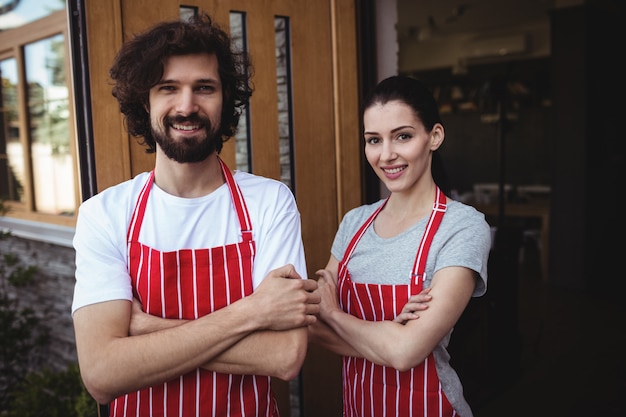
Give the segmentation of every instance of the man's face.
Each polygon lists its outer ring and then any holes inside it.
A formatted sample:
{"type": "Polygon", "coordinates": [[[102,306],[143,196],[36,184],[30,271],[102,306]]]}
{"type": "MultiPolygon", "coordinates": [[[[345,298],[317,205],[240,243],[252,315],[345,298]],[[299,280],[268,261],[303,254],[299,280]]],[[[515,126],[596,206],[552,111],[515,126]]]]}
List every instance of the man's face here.
{"type": "Polygon", "coordinates": [[[163,77],[159,83],[152,87],[149,94],[151,129],[157,145],[167,157],[180,163],[197,162],[204,160],[216,150],[216,141],[222,141],[218,132],[220,123],[223,99],[222,88],[218,70],[218,61],[214,54],[195,54],[193,55],[171,56],[165,61],[163,77]]]}

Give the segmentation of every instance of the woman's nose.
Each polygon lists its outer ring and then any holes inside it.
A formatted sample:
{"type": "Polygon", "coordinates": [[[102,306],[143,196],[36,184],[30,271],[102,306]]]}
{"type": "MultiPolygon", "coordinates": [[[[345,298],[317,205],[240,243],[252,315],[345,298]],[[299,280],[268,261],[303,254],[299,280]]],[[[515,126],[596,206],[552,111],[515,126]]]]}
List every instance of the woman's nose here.
{"type": "Polygon", "coordinates": [[[382,145],[381,154],[380,156],[382,160],[391,160],[395,158],[395,151],[393,145],[390,141],[383,141],[382,145]]]}

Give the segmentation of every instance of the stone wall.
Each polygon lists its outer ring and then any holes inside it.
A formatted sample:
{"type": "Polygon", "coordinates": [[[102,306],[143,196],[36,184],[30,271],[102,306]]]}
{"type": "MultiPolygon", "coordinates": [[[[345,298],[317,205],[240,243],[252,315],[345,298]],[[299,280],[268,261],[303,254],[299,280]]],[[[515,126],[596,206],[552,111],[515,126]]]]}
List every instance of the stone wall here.
{"type": "Polygon", "coordinates": [[[71,307],[74,284],[75,254],[73,248],[65,247],[12,236],[0,240],[0,254],[11,253],[16,255],[24,266],[37,266],[36,283],[31,287],[15,290],[15,294],[20,300],[23,306],[29,306],[35,310],[37,316],[44,321],[50,330],[51,341],[44,351],[47,356],[47,367],[56,370],[65,370],[69,363],[77,363],[73,325],[71,317],[71,307]]]}

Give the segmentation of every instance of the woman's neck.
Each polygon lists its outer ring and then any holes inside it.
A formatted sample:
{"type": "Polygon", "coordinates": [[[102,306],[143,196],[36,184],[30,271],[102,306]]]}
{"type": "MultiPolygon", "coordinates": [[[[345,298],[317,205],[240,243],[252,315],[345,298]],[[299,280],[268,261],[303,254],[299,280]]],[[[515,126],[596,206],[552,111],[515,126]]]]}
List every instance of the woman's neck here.
{"type": "Polygon", "coordinates": [[[409,193],[391,193],[385,206],[378,215],[374,222],[374,227],[377,234],[382,237],[389,238],[403,232],[424,218],[430,215],[432,210],[436,195],[436,185],[432,182],[426,186],[416,189],[409,193]]]}

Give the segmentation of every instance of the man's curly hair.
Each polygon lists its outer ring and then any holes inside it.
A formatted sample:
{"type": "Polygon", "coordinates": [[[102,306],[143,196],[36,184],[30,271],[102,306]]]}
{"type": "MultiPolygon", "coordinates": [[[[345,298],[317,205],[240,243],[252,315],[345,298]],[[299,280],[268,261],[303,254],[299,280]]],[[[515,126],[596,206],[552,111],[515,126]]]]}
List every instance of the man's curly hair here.
{"type": "Polygon", "coordinates": [[[230,38],[207,14],[201,13],[186,21],[179,20],[160,23],[126,42],[117,54],[109,73],[114,83],[112,94],[118,101],[120,110],[124,115],[128,133],[136,137],[144,137],[140,144],[148,146],[147,152],[155,152],[156,144],[151,131],[149,108],[149,90],[162,79],[165,60],[171,56],[205,53],[214,54],[217,58],[223,94],[223,105],[219,130],[222,141],[215,144],[217,152],[221,151],[223,143],[235,134],[240,116],[248,105],[253,89],[249,79],[252,75],[253,69],[248,54],[243,51],[233,51],[230,38]]]}

